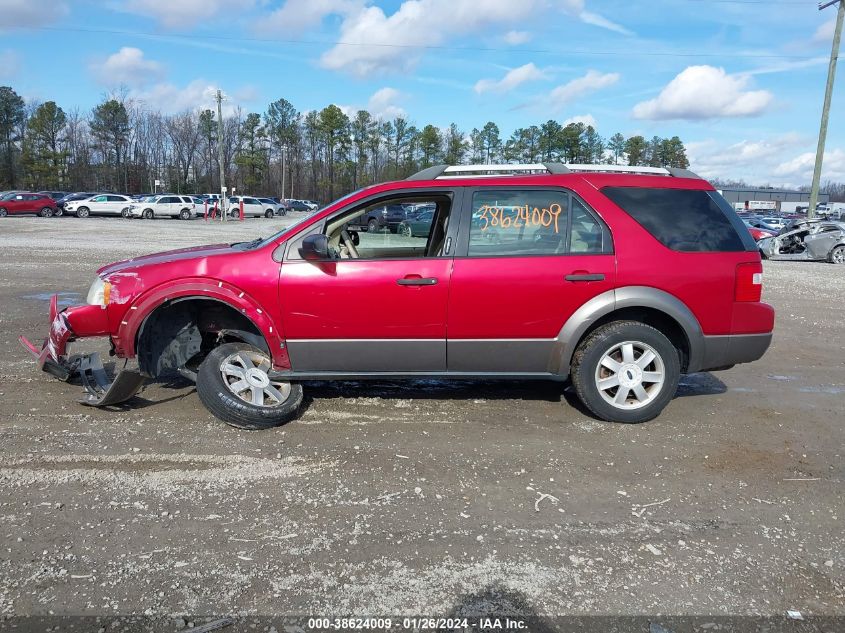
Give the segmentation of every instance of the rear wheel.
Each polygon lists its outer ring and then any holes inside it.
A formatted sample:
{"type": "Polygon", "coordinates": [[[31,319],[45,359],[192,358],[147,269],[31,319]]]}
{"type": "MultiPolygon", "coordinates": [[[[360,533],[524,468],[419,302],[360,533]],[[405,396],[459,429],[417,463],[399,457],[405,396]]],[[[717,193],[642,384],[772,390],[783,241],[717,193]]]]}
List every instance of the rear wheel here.
{"type": "Polygon", "coordinates": [[[190,211],[187,209],[182,209],[179,214],[179,218],[183,220],[189,220],[191,216],[190,211]]]}
{"type": "Polygon", "coordinates": [[[265,218],[272,218],[274,214],[273,215],[273,211],[268,209],[264,214],[265,218]]]}
{"type": "Polygon", "coordinates": [[[644,422],[656,418],[674,396],[680,376],[680,363],[678,351],[667,337],[657,329],[637,321],[618,321],[599,327],[581,342],[574,353],[571,368],[572,382],[579,399],[597,417],[609,421],[628,423],[644,422]]]}
{"type": "Polygon", "coordinates": [[[399,230],[402,236],[407,237],[412,237],[412,230],[410,226],[411,225],[406,225],[402,224],[404,225],[400,225],[399,230]]]}
{"type": "Polygon", "coordinates": [[[153,219],[154,217],[154,213],[152,209],[148,209],[144,210],[142,215],[144,219],[153,219]]]}
{"type": "Polygon", "coordinates": [[[374,219],[370,219],[367,225],[368,229],[367,228],[368,232],[373,233],[378,232],[379,228],[379,224],[377,220],[373,218],[374,219]]]}
{"type": "Polygon", "coordinates": [[[125,208],[121,210],[121,215],[122,217],[127,219],[131,217],[130,212],[128,208],[125,208]]]}
{"type": "Polygon", "coordinates": [[[0,217],[6,217],[8,214],[7,210],[4,208],[0,207],[0,217]]]}
{"type": "Polygon", "coordinates": [[[48,207],[45,207],[40,210],[39,214],[41,217],[48,218],[53,217],[54,213],[52,208],[48,207]]]}
{"type": "Polygon", "coordinates": [[[836,246],[831,252],[829,258],[830,262],[836,264],[845,264],[845,246],[836,246]]]}
{"type": "Polygon", "coordinates": [[[84,218],[89,216],[90,212],[88,208],[86,207],[78,207],[76,215],[80,218],[84,218]]]}
{"type": "Polygon", "coordinates": [[[274,427],[289,421],[296,416],[303,399],[303,392],[300,384],[277,380],[270,376],[271,361],[266,353],[248,344],[238,342],[224,344],[214,349],[206,358],[200,366],[197,379],[197,392],[205,407],[214,415],[228,424],[241,429],[256,430],[274,427]]]}

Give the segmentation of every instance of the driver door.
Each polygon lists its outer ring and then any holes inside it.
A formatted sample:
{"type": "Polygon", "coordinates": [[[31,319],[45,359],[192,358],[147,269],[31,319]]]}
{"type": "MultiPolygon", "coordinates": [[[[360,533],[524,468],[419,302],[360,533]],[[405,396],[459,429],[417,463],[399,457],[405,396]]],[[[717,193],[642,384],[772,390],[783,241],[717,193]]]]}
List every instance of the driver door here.
{"type": "Polygon", "coordinates": [[[366,374],[407,374],[446,371],[446,320],[453,252],[459,223],[448,221],[460,207],[460,189],[445,188],[433,190],[414,190],[393,192],[388,196],[381,195],[342,210],[308,233],[321,232],[327,234],[335,256],[325,261],[304,261],[297,249],[306,235],[293,239],[281,268],[279,291],[281,313],[292,370],[297,373],[366,374]],[[419,201],[436,201],[437,211],[428,236],[409,237],[397,233],[357,234],[348,230],[349,221],[373,206],[393,202],[406,197],[419,201]]]}

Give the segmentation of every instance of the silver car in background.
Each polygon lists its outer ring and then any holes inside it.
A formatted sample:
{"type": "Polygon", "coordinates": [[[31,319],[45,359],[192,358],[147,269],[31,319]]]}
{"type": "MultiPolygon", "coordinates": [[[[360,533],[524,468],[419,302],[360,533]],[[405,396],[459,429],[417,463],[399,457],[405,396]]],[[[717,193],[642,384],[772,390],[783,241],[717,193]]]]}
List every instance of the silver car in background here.
{"type": "Polygon", "coordinates": [[[834,222],[823,220],[804,220],[789,224],[776,236],[760,239],[757,244],[763,258],[775,260],[826,261],[837,264],[845,264],[845,222],[834,222]]]}

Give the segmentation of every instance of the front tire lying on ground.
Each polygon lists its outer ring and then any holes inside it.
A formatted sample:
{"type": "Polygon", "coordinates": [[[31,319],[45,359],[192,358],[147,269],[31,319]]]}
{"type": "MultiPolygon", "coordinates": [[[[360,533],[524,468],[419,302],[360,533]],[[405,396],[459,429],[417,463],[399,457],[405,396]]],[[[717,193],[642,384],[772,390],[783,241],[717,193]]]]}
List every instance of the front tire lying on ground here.
{"type": "Polygon", "coordinates": [[[680,376],[680,363],[678,351],[669,339],[657,329],[637,321],[618,321],[599,327],[579,344],[573,356],[571,371],[573,385],[580,400],[592,413],[603,420],[626,423],[638,423],[648,421],[659,415],[675,394],[680,376]]]}
{"type": "Polygon", "coordinates": [[[206,358],[200,366],[197,379],[197,391],[201,401],[210,412],[228,424],[241,429],[256,430],[270,428],[292,420],[296,415],[303,400],[303,392],[300,384],[275,380],[268,376],[271,366],[270,358],[266,353],[250,345],[238,342],[224,344],[214,349],[206,358]]]}

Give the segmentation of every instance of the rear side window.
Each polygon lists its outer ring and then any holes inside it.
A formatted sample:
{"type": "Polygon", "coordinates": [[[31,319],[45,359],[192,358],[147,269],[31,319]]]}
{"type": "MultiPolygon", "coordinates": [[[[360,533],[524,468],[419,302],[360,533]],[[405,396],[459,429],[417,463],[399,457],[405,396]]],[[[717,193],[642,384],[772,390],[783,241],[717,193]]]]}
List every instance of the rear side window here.
{"type": "Polygon", "coordinates": [[[735,212],[714,192],[699,190],[623,187],[604,187],[601,192],[631,216],[653,236],[665,246],[674,250],[684,252],[731,252],[756,250],[756,246],[747,230],[743,226],[735,212]]]}

